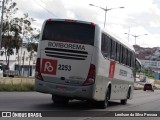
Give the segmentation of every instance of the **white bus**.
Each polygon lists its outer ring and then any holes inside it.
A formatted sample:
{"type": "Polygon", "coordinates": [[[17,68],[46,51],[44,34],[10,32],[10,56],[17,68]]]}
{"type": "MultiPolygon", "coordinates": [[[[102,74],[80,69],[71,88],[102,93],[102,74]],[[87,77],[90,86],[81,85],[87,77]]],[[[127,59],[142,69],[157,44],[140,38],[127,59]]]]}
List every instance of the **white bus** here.
{"type": "Polygon", "coordinates": [[[133,48],[125,43],[115,36],[102,29],[97,25],[91,22],[79,21],[75,20],[55,19],[49,19],[44,22],[41,32],[38,50],[37,62],[36,63],[35,90],[39,92],[44,93],[52,94],[52,99],[54,103],[62,104],[67,103],[71,100],[74,99],[92,101],[96,101],[101,107],[106,108],[108,104],[108,100],[120,100],[122,104],[126,104],[127,100],[132,98],[135,76],[135,52],[133,48]]]}

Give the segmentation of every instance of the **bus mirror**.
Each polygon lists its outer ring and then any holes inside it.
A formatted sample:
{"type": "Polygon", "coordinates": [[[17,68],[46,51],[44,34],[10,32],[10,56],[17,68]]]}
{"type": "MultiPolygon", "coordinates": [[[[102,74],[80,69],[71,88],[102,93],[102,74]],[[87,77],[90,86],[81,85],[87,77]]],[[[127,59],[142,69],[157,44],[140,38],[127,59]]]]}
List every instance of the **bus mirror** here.
{"type": "Polygon", "coordinates": [[[142,66],[140,61],[137,57],[136,60],[136,72],[140,73],[142,69],[142,66]]]}

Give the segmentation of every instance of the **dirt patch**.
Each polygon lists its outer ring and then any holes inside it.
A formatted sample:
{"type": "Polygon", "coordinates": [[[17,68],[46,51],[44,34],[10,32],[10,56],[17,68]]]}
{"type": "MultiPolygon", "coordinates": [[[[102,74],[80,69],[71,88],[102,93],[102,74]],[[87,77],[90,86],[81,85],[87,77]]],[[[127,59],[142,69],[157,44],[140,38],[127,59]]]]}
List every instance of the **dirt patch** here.
{"type": "Polygon", "coordinates": [[[155,79],[154,84],[156,84],[160,85],[160,80],[156,80],[155,79]]]}

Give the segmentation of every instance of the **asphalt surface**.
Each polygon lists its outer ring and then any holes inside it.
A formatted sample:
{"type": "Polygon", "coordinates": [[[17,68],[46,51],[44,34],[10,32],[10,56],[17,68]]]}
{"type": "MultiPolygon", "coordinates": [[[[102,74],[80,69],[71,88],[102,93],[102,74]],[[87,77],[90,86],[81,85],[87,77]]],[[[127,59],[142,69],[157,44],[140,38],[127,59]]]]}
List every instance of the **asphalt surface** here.
{"type": "MultiPolygon", "coordinates": [[[[79,101],[75,100],[71,101],[68,105],[62,106],[53,104],[51,99],[51,95],[35,92],[0,92],[0,111],[50,111],[54,111],[59,112],[61,116],[57,117],[54,117],[54,120],[58,120],[62,119],[67,120],[91,120],[95,119],[97,120],[102,119],[106,119],[108,113],[109,114],[113,112],[111,111],[121,111],[119,112],[128,111],[144,111],[142,112],[149,111],[159,111],[160,113],[160,91],[158,91],[158,90],[154,92],[148,91],[145,92],[141,90],[137,90],[135,91],[134,92],[134,96],[132,100],[128,100],[127,105],[122,105],[121,106],[120,101],[110,101],[109,104],[108,108],[105,109],[101,109],[93,106],[85,101],[79,101]],[[69,117],[65,117],[68,115],[67,111],[76,111],[76,114],[78,114],[81,116],[69,117]],[[92,111],[89,116],[86,116],[86,111],[92,111]],[[99,117],[94,117],[94,116],[98,116],[99,117]]],[[[117,120],[126,119],[133,120],[134,117],[112,117],[114,118],[109,117],[109,119],[117,120]]],[[[154,119],[159,120],[160,118],[156,117],[147,117],[147,120],[149,119],[154,120],[154,119]]],[[[145,117],[135,117],[135,119],[141,120],[146,119],[145,117]]],[[[48,117],[44,119],[53,119],[48,117]]],[[[37,118],[37,120],[38,120],[43,118],[37,118]]],[[[15,119],[17,118],[12,118],[13,119],[17,120],[15,119]]]]}

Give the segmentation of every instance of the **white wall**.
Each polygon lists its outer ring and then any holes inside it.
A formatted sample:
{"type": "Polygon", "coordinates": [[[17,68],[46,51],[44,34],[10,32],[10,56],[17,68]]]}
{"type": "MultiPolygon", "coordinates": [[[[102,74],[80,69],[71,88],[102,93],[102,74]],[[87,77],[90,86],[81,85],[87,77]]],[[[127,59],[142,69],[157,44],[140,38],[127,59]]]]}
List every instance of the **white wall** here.
{"type": "MultiPolygon", "coordinates": [[[[28,52],[26,47],[21,47],[18,52],[19,54],[19,59],[20,57],[19,62],[20,64],[19,65],[25,65],[29,65],[29,60],[30,52],[28,52]],[[22,57],[24,57],[24,64],[23,63],[23,61],[22,57]]],[[[15,70],[15,65],[17,64],[18,66],[18,58],[18,54],[16,54],[16,49],[14,49],[13,48],[14,54],[10,56],[10,63],[9,64],[10,70],[15,70]]],[[[2,63],[6,65],[6,59],[5,54],[1,55],[1,52],[4,52],[5,51],[3,47],[0,51],[0,59],[0,63],[2,63]]],[[[33,57],[30,62],[30,66],[35,66],[36,62],[37,54],[37,52],[34,52],[33,55],[33,57]]],[[[34,69],[32,69],[32,75],[34,75],[34,69]]],[[[25,70],[24,72],[26,72],[25,70]]]]}
{"type": "MultiPolygon", "coordinates": [[[[20,65],[29,65],[29,57],[31,52],[28,52],[27,49],[22,47],[23,48],[20,48],[18,52],[19,54],[19,61],[20,65]],[[24,58],[24,64],[23,61],[23,56],[24,58]]],[[[30,61],[30,65],[35,65],[37,56],[37,52],[34,52],[33,55],[33,57],[30,61]]],[[[16,64],[18,64],[18,54],[16,57],[16,64]]]]}

